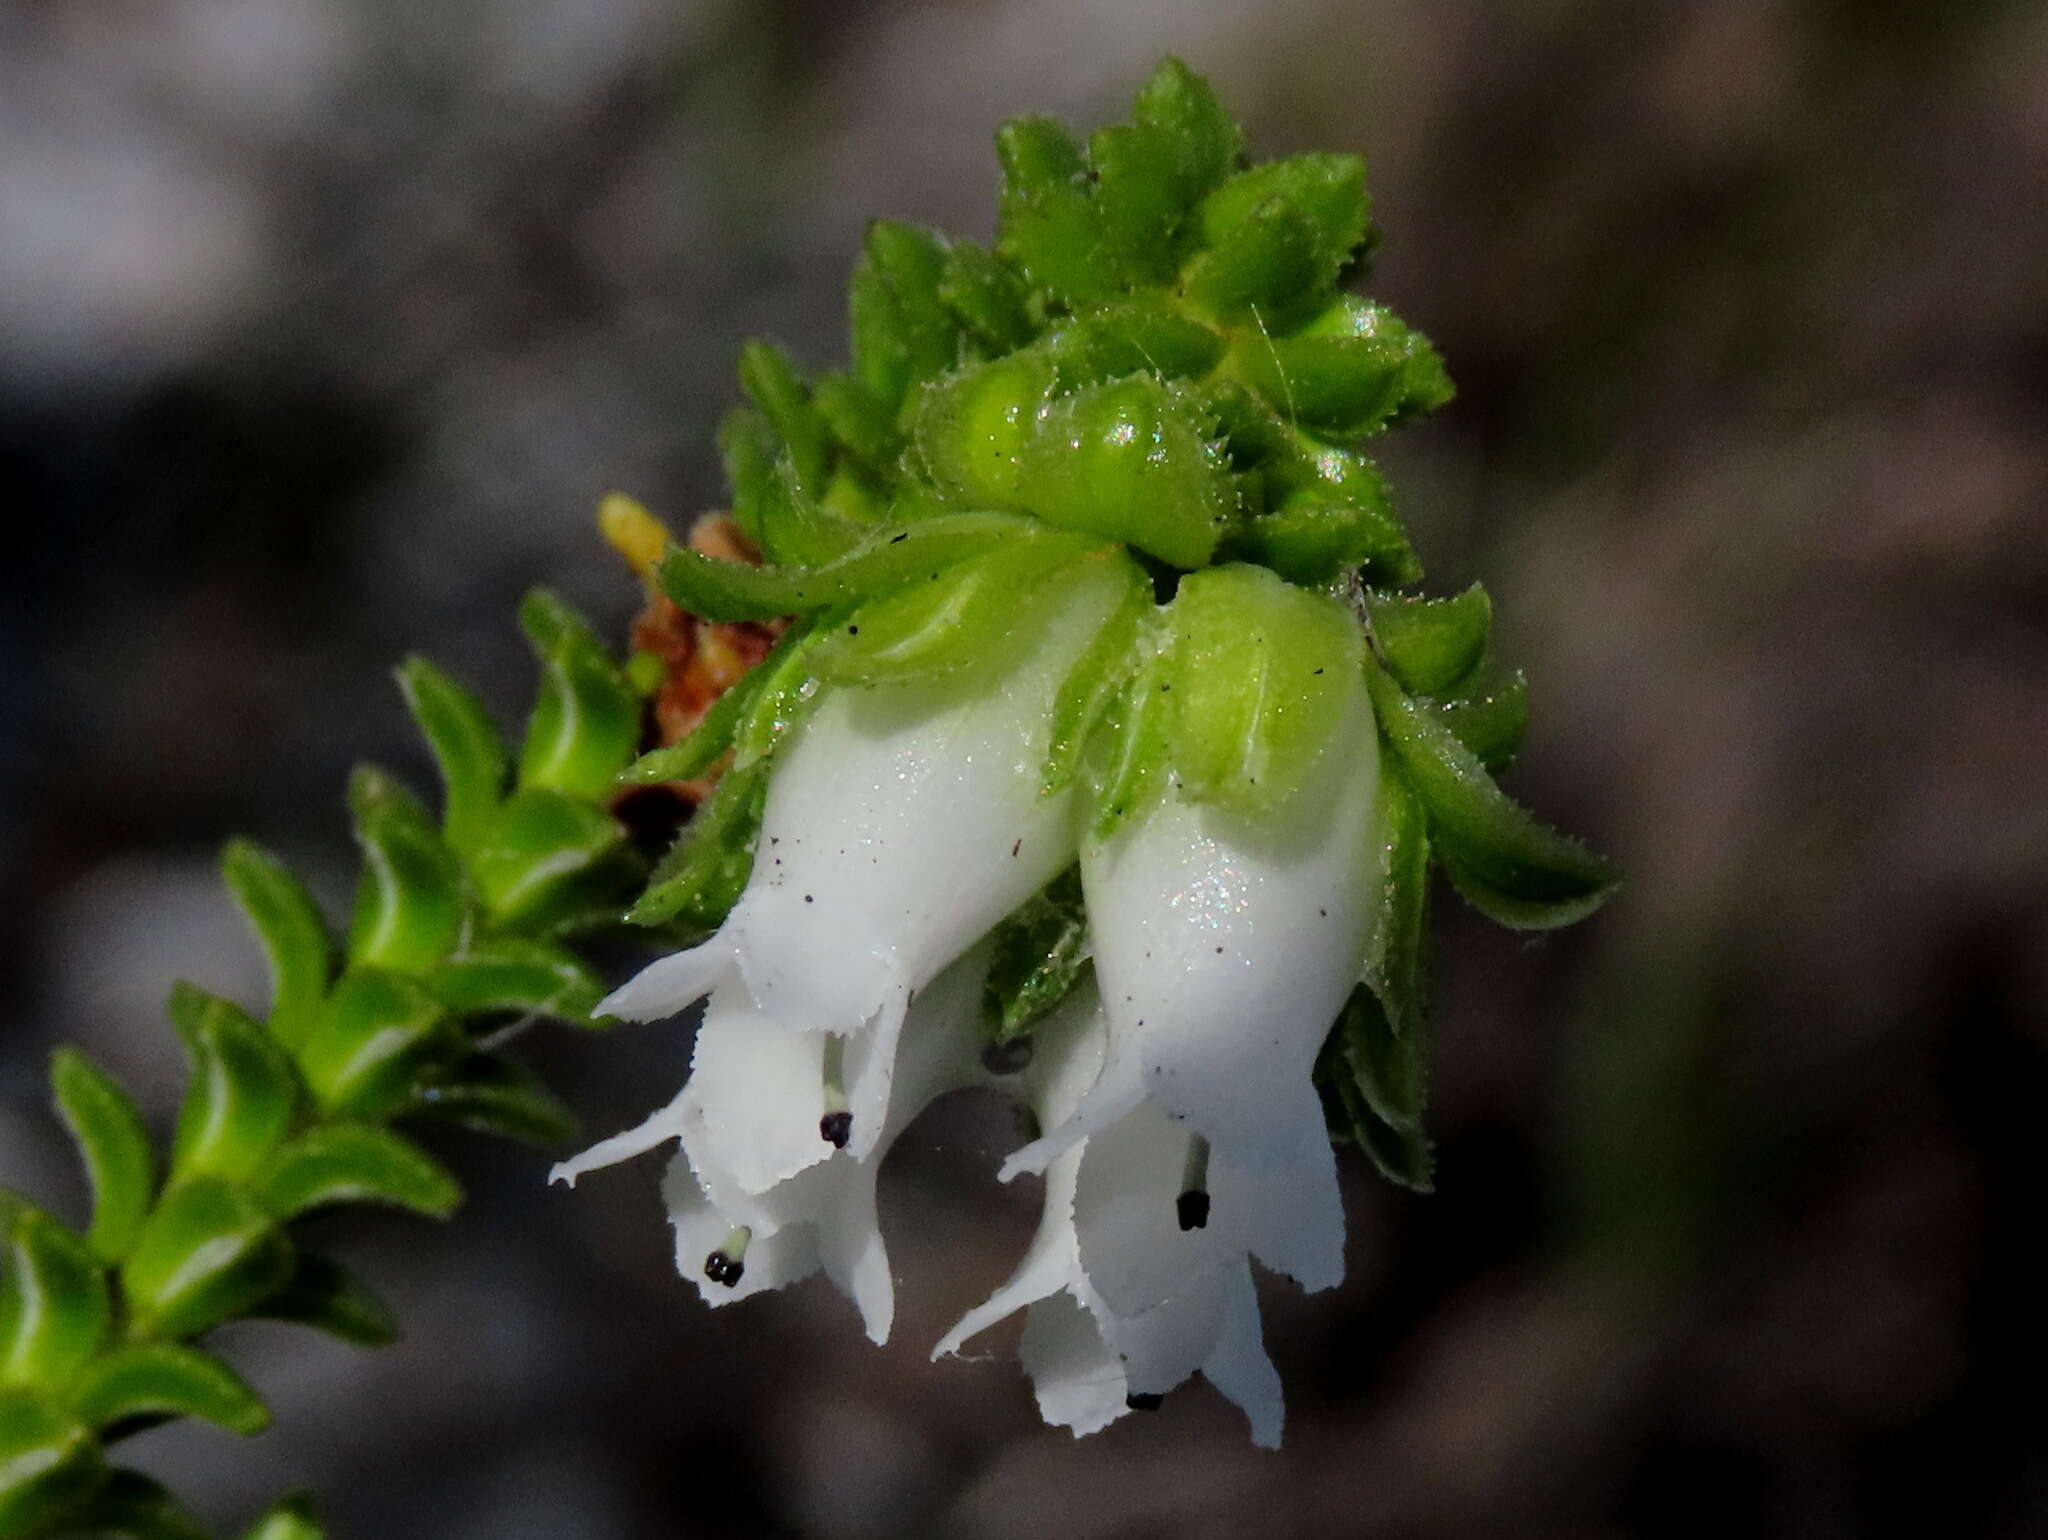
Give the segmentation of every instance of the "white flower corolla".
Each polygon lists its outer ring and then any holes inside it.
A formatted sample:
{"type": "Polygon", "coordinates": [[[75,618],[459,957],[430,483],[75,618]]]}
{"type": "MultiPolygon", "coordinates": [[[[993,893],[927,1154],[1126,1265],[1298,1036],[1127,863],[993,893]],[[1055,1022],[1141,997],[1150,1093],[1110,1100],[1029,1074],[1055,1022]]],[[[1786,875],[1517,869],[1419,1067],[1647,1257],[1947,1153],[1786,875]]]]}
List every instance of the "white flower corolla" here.
{"type": "Polygon", "coordinates": [[[735,1048],[733,1066],[714,1054],[699,1075],[752,1074],[751,1055],[777,1057],[789,1088],[771,1112],[738,1111],[745,1101],[706,1090],[702,1100],[725,1169],[742,1190],[758,1194],[824,1160],[841,1140],[856,1157],[873,1151],[887,1114],[897,1039],[911,995],[1075,858],[1078,816],[1072,791],[1043,794],[1041,781],[1058,689],[1125,593],[1123,572],[1098,562],[1067,578],[1056,604],[1014,641],[1018,653],[933,682],[832,688],[776,758],[748,887],[717,934],[703,945],[652,964],[599,1006],[602,1013],[643,1020],[669,1015],[710,993],[714,1016],[731,1007],[752,1014],[772,1043],[735,1048]]]}
{"type": "Polygon", "coordinates": [[[892,1142],[926,1105],[951,1090],[982,1082],[980,997],[987,966],[986,948],[974,948],[919,992],[899,1037],[891,1109],[865,1157],[826,1149],[828,1158],[755,1192],[735,1177],[728,1158],[734,1128],[762,1121],[809,1117],[811,1141],[818,1144],[815,1113],[816,1058],[806,1054],[807,1036],[777,1031],[751,1003],[714,1000],[699,1031],[692,1073],[681,1094],[637,1127],[606,1140],[554,1169],[551,1179],[572,1183],[581,1175],[676,1140],[680,1144],[662,1184],[675,1236],[677,1268],[713,1307],[800,1280],[821,1269],[859,1309],[867,1335],[878,1344],[888,1340],[893,1318],[895,1291],[877,1217],[876,1177],[892,1142]]]}
{"type": "MultiPolygon", "coordinates": [[[[1003,1177],[1044,1169],[1081,1140],[1139,1141],[1135,1116],[1145,1107],[1176,1128],[1193,1187],[1208,1194],[1206,1225],[1242,1237],[1252,1256],[1314,1290],[1341,1279],[1343,1222],[1333,1154],[1311,1073],[1318,1050],[1360,974],[1375,908],[1374,818],[1378,783],[1377,736],[1362,684],[1344,696],[1336,730],[1298,794],[1263,820],[1183,799],[1171,788],[1160,803],[1083,852],[1083,876],[1110,1047],[1100,1076],[1067,1118],[1005,1162],[1003,1177]]],[[[1151,1185],[1102,1200],[1095,1226],[1078,1224],[1083,1266],[1114,1307],[1128,1313],[1171,1296],[1177,1273],[1166,1252],[1124,1248],[1115,1238],[1140,1225],[1163,1228],[1182,1188],[1169,1149],[1126,1163],[1151,1185]]]]}
{"type": "MultiPolygon", "coordinates": [[[[1098,1430],[1134,1406],[1150,1406],[1198,1370],[1248,1415],[1255,1443],[1277,1447],[1282,1423],[1282,1387],[1262,1345],[1257,1301],[1247,1255],[1249,1231],[1224,1215],[1247,1220],[1267,1204],[1286,1204],[1284,1172],[1261,1187],[1245,1173],[1212,1163],[1210,1189],[1228,1202],[1210,1225],[1182,1229],[1170,1197],[1182,1175],[1186,1133],[1155,1108],[1140,1105],[1106,1131],[1065,1147],[1046,1168],[1045,1208],[1031,1246],[1010,1279],[946,1335],[933,1357],[956,1352],[965,1341],[1021,1307],[1027,1312],[1018,1355],[1032,1378],[1042,1417],[1081,1436],[1098,1430]]],[[[1036,1033],[1037,1049],[1023,1090],[1042,1120],[1070,1117],[1096,1079],[1104,1060],[1104,1015],[1091,982],[1079,988],[1036,1033]]]]}

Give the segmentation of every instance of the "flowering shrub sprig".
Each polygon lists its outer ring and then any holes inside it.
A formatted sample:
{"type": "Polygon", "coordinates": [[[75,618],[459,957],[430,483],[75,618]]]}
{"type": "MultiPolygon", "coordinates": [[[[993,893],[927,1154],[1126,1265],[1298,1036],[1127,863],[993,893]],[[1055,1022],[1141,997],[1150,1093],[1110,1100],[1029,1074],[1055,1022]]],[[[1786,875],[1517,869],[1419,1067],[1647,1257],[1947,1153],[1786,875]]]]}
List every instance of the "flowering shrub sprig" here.
{"type": "Polygon", "coordinates": [[[891,1138],[933,1093],[980,1079],[1016,1093],[1043,1130],[1002,1168],[1046,1175],[1046,1221],[1018,1274],[940,1346],[948,1349],[1012,1308],[1028,1306],[1024,1350],[1047,1418],[1088,1432],[1200,1371],[1244,1407],[1262,1444],[1280,1437],[1280,1388],[1260,1345],[1250,1259],[1319,1289],[1342,1275],[1342,1222],[1330,1135],[1359,1144],[1393,1181],[1426,1190],[1426,890],[1434,867],[1487,916],[1517,928],[1562,925],[1597,907],[1614,881],[1603,862],[1522,811],[1495,785],[1527,722],[1525,681],[1487,666],[1491,604],[1482,588],[1438,600],[1401,592],[1422,570],[1365,442],[1451,396],[1435,350],[1384,307],[1341,290],[1373,247],[1362,161],[1323,153],[1245,165],[1239,132],[1202,81],[1171,61],[1140,91],[1132,117],[1079,143],[1046,119],[1003,128],[1001,228],[994,249],[877,221],[851,279],[852,369],[807,380],[779,350],[750,343],[739,368],[749,400],[721,430],[735,519],[764,559],[756,565],[670,548],[657,578],[679,608],[718,623],[794,617],[774,652],[684,739],[639,761],[629,779],[687,780],[726,765],[714,796],[648,885],[634,917],[706,933],[611,995],[601,1010],[651,1020],[710,997],[687,1086],[645,1124],[557,1170],[563,1178],[675,1139],[681,1146],[668,1186],[682,1269],[715,1304],[824,1267],[882,1339],[894,1290],[874,1220],[874,1172],[891,1138]],[[978,1026],[980,1075],[954,1050],[978,1026]]]}
{"type": "MultiPolygon", "coordinates": [[[[348,794],[364,868],[340,948],[311,897],[280,861],[244,840],[227,847],[222,872],[267,955],[274,990],[266,1021],[189,983],[174,988],[169,1007],[192,1071],[167,1155],[160,1155],[129,1093],[75,1048],[59,1048],[50,1073],[57,1109],[76,1140],[92,1183],[93,1213],[83,1235],[19,1195],[0,1194],[0,1535],[115,1534],[146,1540],[187,1540],[205,1533],[156,1482],[109,1466],[110,1450],[126,1435],[176,1416],[197,1416],[244,1435],[262,1431],[270,1417],[261,1397],[224,1361],[196,1343],[216,1325],[249,1315],[295,1320],[359,1345],[390,1341],[397,1325],[375,1293],[339,1263],[300,1244],[292,1227],[307,1213],[365,1202],[446,1218],[462,1197],[455,1176],[395,1123],[453,1123],[525,1142],[558,1143],[575,1129],[569,1110],[501,1047],[512,1027],[545,1016],[592,1028],[602,983],[562,942],[597,925],[614,925],[647,871],[609,807],[640,736],[641,699],[585,623],[551,595],[533,593],[520,614],[543,668],[539,694],[516,763],[477,699],[424,658],[407,662],[398,683],[439,764],[445,797],[438,822],[401,784],[374,768],[358,770],[348,794]]],[[[322,1532],[304,1498],[290,1498],[257,1521],[247,1540],[316,1540],[322,1532]]]]}

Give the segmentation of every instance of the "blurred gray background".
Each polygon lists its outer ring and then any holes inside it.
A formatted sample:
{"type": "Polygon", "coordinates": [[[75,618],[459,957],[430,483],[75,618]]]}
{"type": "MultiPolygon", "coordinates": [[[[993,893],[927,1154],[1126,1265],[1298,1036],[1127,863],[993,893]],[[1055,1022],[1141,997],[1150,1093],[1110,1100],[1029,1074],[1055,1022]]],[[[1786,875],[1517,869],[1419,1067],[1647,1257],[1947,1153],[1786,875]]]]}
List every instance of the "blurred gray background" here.
{"type": "MultiPolygon", "coordinates": [[[[2048,1524],[2038,1185],[2048,1025],[2048,10],[1992,0],[1128,0],[889,0],[859,8],[804,0],[5,0],[0,5],[0,485],[12,516],[0,572],[0,1181],[73,1204],[80,1184],[41,1096],[47,1048],[75,1038],[172,1107],[177,1061],[160,1003],[176,975],[255,1000],[261,972],[211,873],[220,841],[245,831],[286,852],[339,908],[354,871],[339,791],[357,758],[425,776],[388,671],[406,650],[428,650],[512,716],[531,683],[511,604],[544,580],[620,628],[636,595],[590,527],[596,497],[616,485],[681,518],[721,498],[711,440],[740,338],[766,333],[815,366],[842,358],[842,283],[865,218],[880,213],[986,237],[994,215],[993,126],[1029,109],[1092,125],[1114,115],[1163,52],[1209,72],[1258,152],[1363,149],[1387,242],[1370,286],[1440,342],[1463,394],[1385,453],[1436,588],[1483,576],[1498,598],[1500,646],[1537,684],[1519,795],[1619,858],[1630,886],[1591,924],[1532,942],[1439,906],[1438,1195],[1407,1197],[1350,1165],[1351,1274],[1333,1294],[1264,1289],[1271,1347],[1289,1388],[1287,1448],[1264,1456],[1205,1386],[1083,1443],[1039,1426],[1005,1340],[986,1360],[926,1366],[928,1343],[1008,1270],[1035,1198],[992,1181],[1008,1128],[992,1106],[951,1104],[910,1134],[883,1187],[905,1302],[896,1343],[877,1352],[823,1284],[713,1315],[671,1273],[651,1163],[549,1192],[543,1155],[446,1140],[474,1197],[453,1225],[349,1218],[326,1235],[390,1295],[412,1336],[381,1355],[266,1326],[226,1334],[279,1416],[261,1441],[173,1426],[129,1446],[225,1528],[289,1485],[312,1484],[342,1537],[954,1537],[2039,1535],[2048,1524]]],[[[637,1117],[685,1059],[674,1028],[594,1041],[536,1034],[533,1055],[601,1131],[637,1117]]]]}

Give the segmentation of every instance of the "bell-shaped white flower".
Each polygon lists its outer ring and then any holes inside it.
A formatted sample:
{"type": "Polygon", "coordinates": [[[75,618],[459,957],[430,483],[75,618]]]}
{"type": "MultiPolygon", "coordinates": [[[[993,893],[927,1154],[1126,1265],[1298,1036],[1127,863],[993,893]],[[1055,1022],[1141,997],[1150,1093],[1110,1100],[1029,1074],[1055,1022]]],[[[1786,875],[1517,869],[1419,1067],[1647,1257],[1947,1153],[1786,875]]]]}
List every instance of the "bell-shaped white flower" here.
{"type": "MultiPolygon", "coordinates": [[[[775,1057],[788,1083],[783,1098],[767,1115],[707,1089],[702,1099],[725,1168],[742,1190],[757,1194],[826,1159],[829,1139],[861,1157],[874,1150],[887,1114],[898,1035],[912,994],[1074,859],[1078,817],[1071,791],[1041,792],[1057,691],[1124,594],[1122,573],[1099,563],[1073,572],[1055,605],[1014,641],[1017,657],[983,662],[935,682],[832,689],[777,757],[748,887],[711,941],[653,964],[601,1004],[600,1012],[644,1021],[671,1014],[710,993],[714,1017],[731,1007],[754,1015],[773,1041],[733,1047],[736,1058],[775,1057]]],[[[728,1068],[716,1054],[698,1072],[713,1078],[728,1068]]]]}

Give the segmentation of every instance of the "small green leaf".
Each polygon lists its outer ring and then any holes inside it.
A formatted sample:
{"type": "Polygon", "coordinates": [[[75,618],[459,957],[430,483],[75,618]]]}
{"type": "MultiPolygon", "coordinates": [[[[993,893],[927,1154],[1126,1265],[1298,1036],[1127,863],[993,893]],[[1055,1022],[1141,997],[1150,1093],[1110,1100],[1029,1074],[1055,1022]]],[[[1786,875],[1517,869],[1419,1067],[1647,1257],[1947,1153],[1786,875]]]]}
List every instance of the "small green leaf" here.
{"type": "Polygon", "coordinates": [[[743,768],[735,767],[722,776],[714,792],[685,827],[674,848],[650,876],[645,889],[627,916],[631,923],[648,926],[674,922],[691,931],[713,931],[738,898],[750,874],[767,782],[769,760],[761,759],[743,768]]]}
{"type": "Polygon", "coordinates": [[[1373,1114],[1391,1128],[1407,1132],[1421,1128],[1426,1102],[1430,1039],[1426,1017],[1420,1014],[1398,1029],[1371,988],[1361,985],[1352,992],[1337,1025],[1344,1060],[1373,1114]]]}
{"type": "Polygon", "coordinates": [[[73,1517],[107,1478],[100,1444],[88,1427],[76,1418],[42,1402],[14,1392],[0,1391],[0,1535],[21,1536],[51,1533],[54,1527],[73,1517]]]}
{"type": "Polygon", "coordinates": [[[615,922],[629,901],[640,866],[618,821],[601,808],[551,790],[536,788],[508,798],[471,862],[471,874],[495,928],[535,935],[557,935],[599,923],[615,922]]]}
{"type": "Polygon", "coordinates": [[[0,1279],[0,1387],[22,1386],[60,1389],[98,1348],[109,1327],[110,1307],[104,1273],[86,1243],[44,1211],[23,1203],[6,1222],[0,1279]]]}
{"type": "Polygon", "coordinates": [[[875,392],[855,375],[830,372],[820,377],[813,392],[816,409],[839,444],[877,473],[891,473],[903,442],[892,411],[875,392]]]}
{"type": "Polygon", "coordinates": [[[1406,325],[1387,307],[1354,295],[1342,295],[1334,305],[1300,329],[1301,338],[1332,339],[1349,343],[1365,342],[1399,359],[1399,376],[1383,426],[1393,426],[1423,412],[1436,409],[1454,398],[1455,390],[1439,354],[1423,334],[1406,325]]]}
{"type": "Polygon", "coordinates": [[[135,1471],[116,1470],[76,1518],[77,1530],[68,1532],[98,1540],[211,1540],[207,1530],[157,1482],[135,1471]]]}
{"type": "Polygon", "coordinates": [[[741,347],[738,369],[742,389],[773,426],[790,457],[800,486],[815,495],[823,488],[830,457],[830,442],[826,423],[811,400],[803,380],[785,353],[771,344],[751,339],[741,347]]]}
{"type": "Polygon", "coordinates": [[[1067,788],[1079,773],[1092,734],[1141,663],[1141,638],[1154,610],[1151,583],[1135,563],[1125,560],[1122,565],[1123,591],[1115,609],[1063,681],[1055,701],[1047,758],[1043,772],[1043,790],[1049,794],[1067,788]]]}
{"type": "Polygon", "coordinates": [[[632,759],[640,730],[641,705],[629,682],[584,619],[549,592],[534,589],[520,604],[520,620],[543,667],[540,688],[519,759],[519,784],[522,789],[550,788],[578,798],[597,800],[608,794],[619,771],[632,759]]]}
{"type": "Polygon", "coordinates": [[[349,965],[419,971],[432,966],[451,948],[463,924],[462,872],[455,853],[438,836],[416,798],[383,772],[365,765],[352,775],[348,794],[363,862],[347,945],[349,965]]]}
{"type": "Polygon", "coordinates": [[[1177,178],[1179,147],[1171,133],[1150,123],[1134,122],[1107,126],[1090,137],[1089,159],[1095,180],[1093,203],[1105,257],[1123,283],[1161,283],[1174,276],[1180,230],[1191,209],[1177,178]]]}
{"type": "Polygon", "coordinates": [[[1026,345],[1035,332],[1028,307],[1028,290],[1015,271],[988,250],[970,241],[955,241],[947,250],[938,292],[941,301],[980,347],[992,355],[1006,354],[1026,345]]]}
{"type": "Polygon", "coordinates": [[[305,1494],[294,1494],[281,1500],[256,1521],[242,1536],[242,1540],[325,1540],[326,1531],[319,1521],[311,1498],[305,1494]]]}
{"type": "Polygon", "coordinates": [[[1056,367],[1050,351],[1035,347],[964,372],[928,389],[921,397],[912,430],[916,462],[933,488],[943,497],[966,508],[1007,510],[1024,507],[1024,455],[1056,390],[1056,367]]]}
{"type": "Polygon", "coordinates": [[[1365,238],[1370,221],[1363,160],[1356,155],[1318,152],[1266,162],[1236,174],[1205,199],[1200,209],[1201,232],[1212,247],[1221,250],[1240,238],[1243,232],[1281,217],[1298,224],[1309,234],[1310,284],[1327,289],[1365,238]]]}
{"type": "Polygon", "coordinates": [[[1141,295],[1085,313],[1055,335],[1048,345],[1063,384],[1069,387],[1103,383],[1146,371],[1167,380],[1206,377],[1224,354],[1224,340],[1213,330],[1183,313],[1161,295],[1141,295]]]}
{"type": "Polygon", "coordinates": [[[872,222],[850,282],[850,324],[854,372],[892,412],[899,409],[914,385],[946,371],[957,363],[959,334],[939,294],[945,270],[944,243],[930,232],[887,219],[872,222]]]}
{"type": "Polygon", "coordinates": [[[70,1397],[78,1414],[99,1430],[137,1418],[196,1416],[246,1436],[262,1432],[271,1421],[266,1406],[245,1381],[217,1356],[179,1343],[145,1343],[127,1345],[94,1361],[78,1381],[70,1397]]]}
{"type": "Polygon", "coordinates": [[[256,1317],[281,1320],[312,1327],[350,1344],[375,1347],[389,1344],[400,1336],[396,1320],[390,1308],[354,1275],[330,1259],[303,1252],[296,1257],[294,1268],[282,1286],[253,1304],[245,1313],[256,1317]]]}
{"type": "Polygon", "coordinates": [[[600,979],[577,955],[550,943],[515,937],[488,937],[468,945],[460,955],[443,963],[430,978],[429,984],[445,1009],[457,1017],[511,1013],[545,1016],[582,1026],[592,1025],[591,1012],[606,992],[600,979]]]}
{"type": "Polygon", "coordinates": [[[171,991],[170,1010],[191,1070],[177,1125],[170,1166],[170,1180],[210,1173],[239,1181],[263,1163],[285,1134],[298,1106],[299,1081],[290,1056],[264,1029],[237,1006],[181,980],[171,991]]]}
{"type": "Polygon", "coordinates": [[[1213,245],[1193,259],[1184,271],[1183,292],[1196,311],[1219,323],[1249,324],[1272,331],[1285,331],[1318,297],[1317,232],[1298,211],[1275,199],[1241,223],[1229,227],[1213,245]]]}
{"type": "Polygon", "coordinates": [[[1137,94],[1132,115],[1133,122],[1165,131],[1174,147],[1172,182],[1175,199],[1183,205],[1192,205],[1228,176],[1238,163],[1242,146],[1241,128],[1222,107],[1209,84],[1175,57],[1164,61],[1137,94]]]}
{"type": "Polygon", "coordinates": [[[1372,863],[1379,892],[1364,974],[1396,1032],[1404,1034],[1421,1023],[1426,1015],[1428,980],[1427,939],[1431,847],[1425,811],[1398,764],[1382,764],[1375,815],[1372,863]]]}
{"type": "Polygon", "coordinates": [[[199,1177],[171,1187],[145,1225],[137,1246],[122,1268],[123,1287],[130,1306],[130,1335],[138,1339],[184,1339],[241,1314],[276,1290],[292,1275],[293,1247],[254,1198],[239,1187],[216,1177],[199,1177]]]}
{"type": "Polygon", "coordinates": [[[1412,582],[1421,571],[1403,527],[1383,502],[1334,501],[1312,492],[1286,496],[1274,509],[1236,525],[1227,536],[1219,554],[1267,566],[1290,582],[1305,587],[1323,587],[1339,579],[1348,569],[1357,568],[1368,578],[1386,582],[1412,582]]]}
{"type": "MultiPolygon", "coordinates": [[[[694,728],[682,739],[639,756],[620,776],[621,784],[643,786],[694,780],[706,775],[731,746],[735,732],[759,693],[768,659],[748,671],[714,701],[694,728]]],[[[778,644],[778,648],[788,643],[788,632],[778,644]]]]}
{"type": "Polygon", "coordinates": [[[281,1150],[258,1186],[261,1198],[280,1219],[290,1219],[317,1208],[343,1203],[382,1203],[436,1218],[447,1218],[461,1202],[461,1187],[445,1167],[410,1140],[388,1129],[338,1122],[312,1128],[281,1150]]]}
{"type": "Polygon", "coordinates": [[[475,1131],[540,1147],[556,1146],[574,1137],[579,1127],[574,1113],[522,1064],[502,1056],[479,1054],[454,1065],[444,1073],[421,1084],[407,1114],[452,1123],[475,1131]]]}
{"type": "Polygon", "coordinates": [[[1528,723],[1528,686],[1526,676],[1519,670],[1479,686],[1469,684],[1456,695],[1432,702],[1427,707],[1436,712],[1458,740],[1471,750],[1489,773],[1497,773],[1513,761],[1528,723]]]}
{"type": "Polygon", "coordinates": [[[765,547],[764,525],[769,501],[777,493],[773,485],[782,444],[764,414],[749,408],[734,408],[722,419],[716,439],[725,473],[734,521],[757,548],[765,547]]]}
{"type": "Polygon", "coordinates": [[[1106,298],[1116,290],[1117,276],[1103,246],[1089,190],[1088,170],[1079,147],[1061,124],[1047,118],[1029,117],[1004,124],[995,142],[1003,174],[1000,196],[998,251],[1021,268],[1030,281],[1070,308],[1106,298]]]}
{"type": "Polygon", "coordinates": [[[1256,813],[1281,807],[1297,793],[1338,729],[1344,695],[1354,684],[1363,648],[1355,622],[1340,601],[1287,585],[1263,567],[1236,564],[1205,569],[1184,579],[1163,617],[1173,633],[1170,668],[1162,679],[1172,695],[1171,759],[1184,796],[1256,813]]]}
{"type": "Polygon", "coordinates": [[[1380,593],[1368,595],[1368,608],[1377,649],[1396,680],[1410,694],[1435,695],[1454,689],[1472,673],[1484,654],[1490,631],[1492,611],[1490,596],[1476,583],[1459,595],[1442,599],[1380,593]]]}
{"type": "Polygon", "coordinates": [[[222,860],[223,874],[238,905],[242,909],[266,954],[273,986],[269,1031],[290,1047],[302,1038],[326,990],[332,963],[332,948],[325,921],[306,890],[275,857],[248,840],[233,840],[227,845],[222,860]]]}
{"type": "Polygon", "coordinates": [[[1591,912],[1612,892],[1617,880],[1608,865],[1581,845],[1544,826],[1499,790],[1478,759],[1440,718],[1409,698],[1385,671],[1368,659],[1366,676],[1381,729],[1428,811],[1440,861],[1462,894],[1491,919],[1513,928],[1549,928],[1573,922],[1591,912]]]}
{"type": "Polygon", "coordinates": [[[441,831],[448,845],[459,853],[472,850],[505,789],[509,758],[503,739],[480,700],[426,658],[414,656],[401,665],[397,677],[409,711],[426,738],[441,775],[445,802],[441,831]]]}
{"type": "Polygon", "coordinates": [[[995,1042],[1005,1042],[1023,1033],[1057,1006],[1071,989],[1088,961],[1088,928],[1079,865],[1070,868],[996,927],[993,933],[988,975],[984,987],[983,1010],[995,1042]]]}
{"type": "Polygon", "coordinates": [[[122,1087],[78,1050],[66,1044],[53,1053],[51,1079],[57,1108],[80,1151],[93,1191],[93,1218],[87,1241],[102,1261],[118,1262],[133,1245],[155,1189],[155,1162],[149,1139],[136,1106],[122,1087]]]}
{"type": "Polygon", "coordinates": [[[300,1068],[315,1100],[326,1115],[374,1118],[387,1115],[405,1101],[415,1080],[431,1063],[451,1052],[457,1041],[439,1002],[423,983],[405,975],[363,970],[346,975],[333,992],[300,1053],[300,1068]]]}

